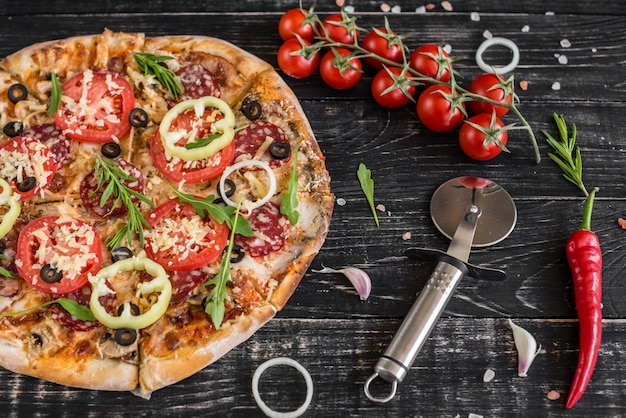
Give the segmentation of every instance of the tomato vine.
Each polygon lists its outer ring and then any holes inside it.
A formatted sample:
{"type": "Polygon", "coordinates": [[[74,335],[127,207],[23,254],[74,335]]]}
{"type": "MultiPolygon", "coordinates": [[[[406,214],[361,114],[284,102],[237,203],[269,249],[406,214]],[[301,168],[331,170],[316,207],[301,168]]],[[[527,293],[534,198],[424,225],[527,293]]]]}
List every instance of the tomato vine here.
{"type": "MultiPolygon", "coordinates": [[[[392,77],[392,82],[384,91],[376,90],[381,97],[393,91],[400,91],[414,101],[412,92],[416,86],[427,87],[434,85],[445,85],[453,93],[445,96],[449,103],[449,113],[462,112],[464,118],[469,117],[465,108],[465,103],[480,102],[493,108],[509,111],[515,116],[517,122],[489,132],[484,142],[486,146],[492,142],[499,146],[501,134],[512,129],[526,130],[530,139],[536,163],[540,163],[541,157],[536,138],[532,128],[518,108],[519,99],[514,90],[514,76],[505,80],[498,76],[501,81],[491,88],[500,88],[504,95],[501,101],[488,92],[480,94],[463,87],[457,81],[458,74],[453,68],[453,63],[460,58],[449,56],[440,45],[430,45],[425,49],[421,46],[410,54],[405,41],[406,35],[394,33],[386,17],[384,27],[367,30],[357,25],[355,17],[349,16],[343,7],[340,12],[322,19],[314,11],[312,7],[308,10],[301,8],[288,10],[284,16],[297,16],[302,26],[312,30],[313,39],[304,39],[295,30],[291,39],[297,39],[301,46],[300,50],[293,51],[290,55],[294,60],[280,59],[279,67],[288,75],[292,72],[298,61],[304,55],[310,58],[314,54],[333,54],[332,68],[320,67],[321,77],[333,88],[348,88],[357,83],[362,71],[354,62],[362,60],[378,71],[388,71],[392,68],[399,68],[403,77],[392,77]],[[415,63],[421,58],[430,58],[432,66],[436,66],[434,71],[427,71],[415,63]],[[366,33],[365,38],[370,39],[376,34],[376,43],[360,41],[360,33],[366,33]],[[400,48],[402,54],[390,54],[390,51],[400,48]],[[336,81],[341,77],[351,77],[351,80],[336,81]],[[328,74],[333,71],[332,82],[328,82],[328,74]],[[350,52],[338,54],[337,50],[350,52]]],[[[279,31],[284,40],[287,27],[299,27],[285,18],[279,22],[279,31]]],[[[400,106],[389,97],[387,100],[376,100],[382,105],[390,108],[400,106]]],[[[400,101],[403,95],[396,95],[400,101]]]]}

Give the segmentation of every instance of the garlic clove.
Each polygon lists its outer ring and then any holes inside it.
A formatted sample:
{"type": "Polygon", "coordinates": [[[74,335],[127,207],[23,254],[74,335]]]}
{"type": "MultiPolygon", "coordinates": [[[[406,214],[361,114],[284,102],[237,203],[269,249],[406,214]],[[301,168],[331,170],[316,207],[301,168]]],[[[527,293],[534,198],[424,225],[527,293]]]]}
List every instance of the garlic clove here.
{"type": "Polygon", "coordinates": [[[527,330],[515,324],[509,319],[508,321],[513,333],[515,345],[518,352],[518,377],[527,377],[527,373],[532,363],[540,350],[537,346],[536,340],[534,338],[527,330]]]}

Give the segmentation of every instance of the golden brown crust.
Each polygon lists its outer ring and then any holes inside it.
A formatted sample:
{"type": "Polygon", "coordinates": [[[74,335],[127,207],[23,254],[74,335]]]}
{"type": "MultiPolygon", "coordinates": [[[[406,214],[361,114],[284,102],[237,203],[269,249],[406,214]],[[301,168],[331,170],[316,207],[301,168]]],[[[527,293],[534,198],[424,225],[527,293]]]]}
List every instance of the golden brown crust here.
{"type": "Polygon", "coordinates": [[[222,86],[226,87],[221,98],[232,106],[239,101],[242,93],[257,74],[272,68],[268,63],[230,43],[220,39],[209,37],[188,35],[190,36],[166,36],[147,38],[145,44],[145,51],[160,55],[172,55],[181,64],[188,64],[197,63],[202,65],[214,74],[222,86]]]}
{"type": "MultiPolygon", "coordinates": [[[[140,391],[145,394],[187,378],[220,358],[233,348],[246,340],[274,316],[276,311],[272,306],[267,305],[251,309],[240,317],[225,324],[197,345],[185,345],[165,356],[155,356],[145,352],[141,352],[141,366],[139,371],[140,391]]],[[[185,344],[184,340],[181,344],[185,344]]]]}

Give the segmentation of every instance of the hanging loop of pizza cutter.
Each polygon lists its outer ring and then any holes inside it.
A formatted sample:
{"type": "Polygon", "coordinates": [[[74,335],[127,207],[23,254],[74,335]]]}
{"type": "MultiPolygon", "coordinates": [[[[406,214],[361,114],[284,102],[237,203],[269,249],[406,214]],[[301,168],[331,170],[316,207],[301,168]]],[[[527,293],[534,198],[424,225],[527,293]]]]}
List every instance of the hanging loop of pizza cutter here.
{"type": "Polygon", "coordinates": [[[430,205],[430,210],[433,221],[442,234],[451,239],[447,252],[432,249],[420,248],[411,248],[405,253],[412,258],[431,258],[437,261],[436,267],[386,350],[374,367],[374,372],[366,381],[364,385],[365,395],[372,401],[382,403],[388,402],[395,396],[398,385],[405,377],[445,308],[459,282],[465,275],[490,280],[502,280],[507,276],[503,271],[469,264],[468,260],[472,247],[484,247],[498,243],[507,237],[514,228],[517,218],[516,206],[510,196],[502,187],[491,181],[483,178],[466,176],[454,178],[442,184],[434,193],[430,205]],[[378,378],[391,384],[391,390],[386,396],[377,396],[372,393],[371,384],[378,378]]]}

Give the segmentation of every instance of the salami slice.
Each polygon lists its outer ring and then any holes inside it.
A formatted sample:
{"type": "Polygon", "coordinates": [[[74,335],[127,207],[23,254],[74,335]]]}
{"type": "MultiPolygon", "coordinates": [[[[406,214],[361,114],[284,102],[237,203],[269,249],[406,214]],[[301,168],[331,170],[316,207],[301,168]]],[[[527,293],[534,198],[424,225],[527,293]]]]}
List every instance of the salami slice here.
{"type": "MultiPolygon", "coordinates": [[[[94,214],[104,217],[113,217],[120,216],[126,213],[126,209],[121,202],[117,202],[114,196],[109,197],[103,206],[99,204],[107,184],[104,184],[98,189],[98,181],[93,171],[82,180],[80,188],[80,195],[86,207],[90,209],[94,214]]],[[[137,180],[131,181],[124,180],[122,181],[127,187],[140,193],[143,192],[144,179],[141,170],[132,164],[122,159],[117,160],[120,169],[137,180]]]]}
{"type": "Polygon", "coordinates": [[[264,205],[253,210],[247,217],[254,232],[254,236],[248,237],[237,235],[235,239],[235,243],[241,245],[245,250],[247,255],[254,257],[261,257],[280,250],[284,246],[289,227],[289,222],[287,218],[280,213],[279,205],[269,202],[264,205]]]}
{"type": "Polygon", "coordinates": [[[193,64],[180,68],[177,73],[184,90],[181,100],[196,99],[207,96],[221,97],[221,90],[217,79],[209,70],[198,64],[193,64]]]}
{"type": "Polygon", "coordinates": [[[235,136],[235,161],[239,161],[242,159],[250,159],[255,158],[268,163],[272,168],[280,167],[290,160],[289,156],[282,158],[274,158],[270,152],[270,137],[272,143],[279,143],[283,149],[289,149],[290,145],[289,139],[285,133],[281,128],[270,122],[261,120],[252,123],[245,128],[237,132],[235,136]],[[262,154],[258,156],[261,147],[264,147],[262,154]]]}
{"type": "Polygon", "coordinates": [[[22,136],[27,136],[37,140],[49,147],[56,164],[55,169],[58,170],[67,162],[71,144],[71,140],[54,124],[42,124],[40,125],[35,125],[28,128],[22,133],[22,136]]]}
{"type": "Polygon", "coordinates": [[[208,274],[199,269],[184,271],[174,271],[168,272],[172,283],[173,291],[170,304],[177,304],[186,300],[193,290],[197,288],[199,285],[207,280],[208,274]]]}
{"type": "MultiPolygon", "coordinates": [[[[94,329],[100,325],[98,321],[84,321],[75,317],[59,305],[58,304],[54,304],[51,309],[53,318],[59,322],[63,326],[78,331],[88,331],[94,329]]],[[[89,306],[89,303],[92,291],[91,286],[87,285],[74,292],[59,296],[68,299],[73,300],[85,306],[89,306]]],[[[100,302],[105,309],[109,312],[115,312],[116,306],[116,299],[114,294],[110,294],[100,297],[100,302]]]]}

